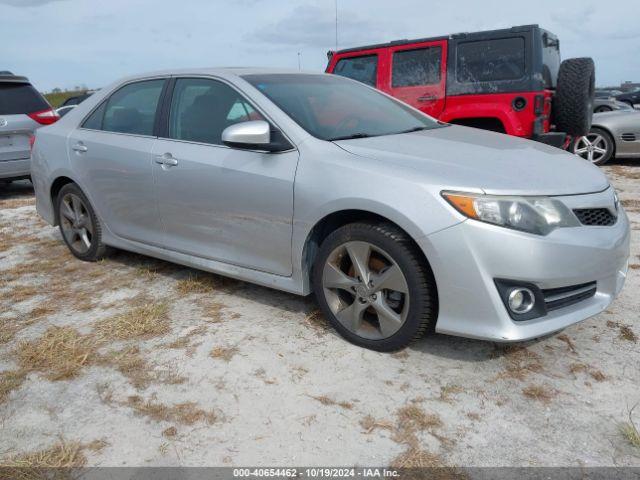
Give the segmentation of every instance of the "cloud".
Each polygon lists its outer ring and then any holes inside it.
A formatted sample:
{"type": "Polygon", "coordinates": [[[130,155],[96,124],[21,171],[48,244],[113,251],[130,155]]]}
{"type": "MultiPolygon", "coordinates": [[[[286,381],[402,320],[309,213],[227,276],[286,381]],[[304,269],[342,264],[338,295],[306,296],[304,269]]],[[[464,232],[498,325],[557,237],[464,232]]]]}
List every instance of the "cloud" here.
{"type": "Polygon", "coordinates": [[[67,1],[65,0],[0,0],[0,4],[3,4],[18,7],[28,7],[44,5],[44,4],[51,3],[58,1],[67,1]]]}
{"type": "MultiPolygon", "coordinates": [[[[247,40],[282,46],[335,48],[335,13],[333,8],[323,8],[313,5],[303,5],[291,10],[288,14],[277,21],[256,30],[248,36],[247,40]]],[[[385,34],[385,27],[372,20],[366,20],[351,12],[340,12],[338,20],[338,40],[340,45],[349,45],[367,43],[379,38],[385,34]]]]}

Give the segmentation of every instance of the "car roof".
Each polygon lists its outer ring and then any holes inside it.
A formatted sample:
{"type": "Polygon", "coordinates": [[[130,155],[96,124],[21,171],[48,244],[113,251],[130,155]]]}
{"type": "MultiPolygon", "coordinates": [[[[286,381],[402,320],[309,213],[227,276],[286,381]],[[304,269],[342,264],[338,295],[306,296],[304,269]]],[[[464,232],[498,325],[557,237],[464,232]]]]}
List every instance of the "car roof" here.
{"type": "MultiPolygon", "coordinates": [[[[540,28],[538,24],[531,24],[529,25],[523,25],[502,29],[471,32],[463,32],[447,35],[410,39],[404,39],[396,40],[384,43],[365,45],[334,51],[329,51],[328,55],[336,55],[374,49],[385,48],[410,44],[441,40],[464,38],[469,36],[478,37],[486,36],[491,37],[501,34],[508,33],[527,31],[540,28]]],[[[543,29],[539,29],[550,35],[554,37],[556,36],[543,29]]]]}
{"type": "Polygon", "coordinates": [[[171,69],[149,72],[128,77],[125,80],[129,81],[137,79],[162,76],[171,76],[200,75],[228,77],[238,77],[246,75],[285,74],[320,75],[325,74],[321,72],[305,71],[290,69],[277,68],[255,67],[212,67],[210,68],[191,68],[171,69]]]}
{"type": "Polygon", "coordinates": [[[27,77],[23,76],[19,76],[15,75],[10,72],[6,71],[0,71],[0,83],[30,83],[27,77]]]}

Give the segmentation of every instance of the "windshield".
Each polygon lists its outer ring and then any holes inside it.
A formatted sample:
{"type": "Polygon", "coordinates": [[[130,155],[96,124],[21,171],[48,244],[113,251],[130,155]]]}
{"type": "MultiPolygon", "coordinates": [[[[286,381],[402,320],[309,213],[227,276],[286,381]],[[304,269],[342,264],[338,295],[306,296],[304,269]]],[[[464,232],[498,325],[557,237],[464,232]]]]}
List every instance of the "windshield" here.
{"type": "Polygon", "coordinates": [[[441,126],[437,121],[408,107],[403,104],[359,83],[333,75],[285,74],[264,74],[262,75],[246,75],[242,77],[259,90],[298,124],[313,136],[325,140],[335,140],[387,135],[436,128],[441,126]]]}

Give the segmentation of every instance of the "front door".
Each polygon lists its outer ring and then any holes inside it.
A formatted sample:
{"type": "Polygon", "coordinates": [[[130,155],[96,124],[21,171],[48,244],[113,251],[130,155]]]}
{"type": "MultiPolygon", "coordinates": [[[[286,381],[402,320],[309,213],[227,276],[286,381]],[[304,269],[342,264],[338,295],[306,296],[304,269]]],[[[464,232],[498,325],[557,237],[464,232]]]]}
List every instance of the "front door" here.
{"type": "Polygon", "coordinates": [[[117,90],[90,115],[79,128],[73,131],[67,140],[69,158],[72,164],[72,170],[79,174],[78,181],[84,186],[92,204],[113,233],[119,237],[160,246],[162,233],[153,185],[152,155],[154,124],[165,79],[153,79],[128,84],[117,90]]]}
{"type": "Polygon", "coordinates": [[[177,78],[171,98],[166,138],[157,140],[154,146],[154,178],[157,186],[158,206],[164,227],[166,248],[183,253],[276,274],[289,276],[292,272],[291,245],[293,208],[293,186],[299,152],[268,153],[230,148],[221,143],[222,131],[228,126],[239,122],[264,118],[240,93],[224,82],[207,78],[177,78]]]}
{"type": "Polygon", "coordinates": [[[446,48],[447,44],[445,40],[438,40],[416,44],[393,47],[389,50],[391,75],[389,81],[388,93],[395,97],[433,117],[438,118],[445,108],[446,80],[446,48]]]}

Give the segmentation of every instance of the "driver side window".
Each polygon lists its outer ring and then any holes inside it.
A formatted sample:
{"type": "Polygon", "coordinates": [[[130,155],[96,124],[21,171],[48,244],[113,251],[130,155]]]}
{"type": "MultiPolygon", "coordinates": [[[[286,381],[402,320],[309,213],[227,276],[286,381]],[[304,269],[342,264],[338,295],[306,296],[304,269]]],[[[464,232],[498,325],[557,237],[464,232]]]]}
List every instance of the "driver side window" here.
{"type": "Polygon", "coordinates": [[[222,145],[221,137],[224,129],[236,123],[252,120],[264,120],[263,116],[253,108],[245,98],[231,87],[219,81],[199,78],[184,78],[176,81],[172,97],[169,118],[168,138],[218,145],[222,145]]]}

